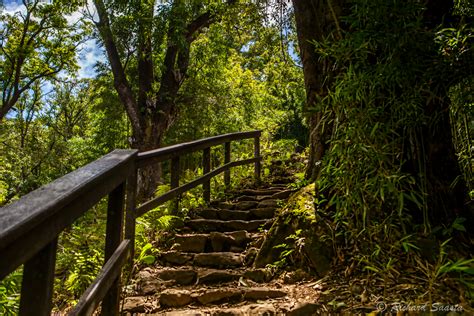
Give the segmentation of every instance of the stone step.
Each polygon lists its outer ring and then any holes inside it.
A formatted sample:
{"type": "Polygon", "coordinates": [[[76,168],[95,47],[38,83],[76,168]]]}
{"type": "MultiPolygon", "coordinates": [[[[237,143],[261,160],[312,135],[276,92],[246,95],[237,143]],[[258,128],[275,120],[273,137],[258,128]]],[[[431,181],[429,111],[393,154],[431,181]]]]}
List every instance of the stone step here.
{"type": "Polygon", "coordinates": [[[238,231],[245,230],[250,232],[256,231],[261,227],[267,227],[267,225],[270,225],[272,220],[252,220],[248,221],[236,220],[222,221],[224,220],[202,219],[192,219],[185,222],[185,225],[197,232],[216,232],[214,231],[223,232],[238,231]]]}
{"type": "Polygon", "coordinates": [[[274,190],[270,191],[265,195],[259,195],[245,194],[236,198],[235,201],[239,202],[242,201],[256,201],[258,202],[266,200],[277,199],[287,199],[291,194],[295,192],[295,190],[287,189],[283,190],[274,190]]]}
{"type": "Polygon", "coordinates": [[[277,199],[272,196],[268,199],[248,201],[226,202],[221,202],[217,203],[216,208],[223,210],[227,210],[244,211],[257,208],[274,207],[278,207],[281,200],[285,199],[292,193],[292,190],[283,191],[276,193],[277,199]]]}
{"type": "Polygon", "coordinates": [[[282,188],[267,188],[265,189],[244,189],[239,193],[247,196],[270,196],[283,190],[282,188]]]}
{"type": "Polygon", "coordinates": [[[218,202],[215,204],[217,208],[221,209],[234,210],[239,210],[243,211],[248,210],[254,208],[256,208],[259,202],[257,201],[239,201],[237,202],[218,202]]]}
{"type": "Polygon", "coordinates": [[[221,268],[232,268],[241,267],[244,265],[245,257],[243,254],[231,252],[198,253],[198,254],[191,253],[187,253],[176,251],[169,251],[160,253],[159,260],[164,264],[173,265],[184,265],[204,267],[221,268]]]}
{"type": "Polygon", "coordinates": [[[207,252],[216,252],[229,251],[236,252],[231,250],[232,249],[243,251],[244,249],[250,241],[260,238],[261,236],[257,234],[251,234],[244,230],[239,231],[229,232],[224,233],[220,232],[212,232],[208,234],[179,234],[174,237],[174,242],[172,249],[184,252],[200,253],[207,252]]]}
{"type": "MultiPolygon", "coordinates": [[[[238,202],[243,201],[260,201],[270,199],[272,199],[272,194],[268,195],[242,195],[234,199],[238,202]]],[[[275,192],[278,193],[280,192],[275,192]]]]}
{"type": "MultiPolygon", "coordinates": [[[[258,303],[250,302],[246,304],[238,303],[233,307],[226,306],[221,308],[209,306],[208,308],[195,306],[189,307],[176,308],[170,311],[165,311],[159,312],[159,301],[155,301],[148,297],[143,297],[129,297],[125,299],[123,312],[128,313],[132,313],[136,316],[143,316],[147,315],[160,316],[275,316],[279,315],[296,316],[305,316],[327,314],[327,309],[323,308],[321,304],[310,302],[300,302],[295,305],[286,303],[266,302],[260,302],[258,303]]],[[[193,295],[191,295],[191,304],[193,300],[193,295]]]]}
{"type": "Polygon", "coordinates": [[[162,292],[159,298],[160,307],[180,307],[188,305],[192,303],[197,304],[204,305],[219,304],[227,302],[252,301],[284,297],[287,295],[285,291],[264,287],[244,288],[222,287],[224,288],[210,289],[204,288],[196,290],[192,292],[188,290],[171,289],[167,289],[162,292]]]}
{"type": "Polygon", "coordinates": [[[238,268],[228,269],[230,270],[196,267],[188,267],[163,267],[155,269],[151,269],[140,271],[137,275],[137,292],[141,295],[150,295],[157,294],[165,288],[176,286],[203,285],[223,284],[239,280],[249,280],[258,283],[262,283],[270,281],[273,277],[273,273],[270,269],[238,268]]]}
{"type": "Polygon", "coordinates": [[[210,208],[205,208],[193,210],[191,214],[192,218],[216,219],[225,220],[245,220],[264,219],[268,219],[274,216],[275,207],[266,207],[251,209],[245,211],[231,210],[221,209],[221,210],[210,208]]]}

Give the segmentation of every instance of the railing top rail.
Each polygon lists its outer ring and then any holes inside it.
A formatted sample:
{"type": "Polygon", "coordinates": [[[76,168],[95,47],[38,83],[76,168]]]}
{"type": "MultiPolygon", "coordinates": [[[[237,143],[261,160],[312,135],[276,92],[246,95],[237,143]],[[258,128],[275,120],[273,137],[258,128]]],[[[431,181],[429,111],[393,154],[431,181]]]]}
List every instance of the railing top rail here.
{"type": "Polygon", "coordinates": [[[239,140],[257,137],[261,135],[261,130],[257,130],[253,131],[230,133],[198,140],[169,146],[154,150],[138,153],[138,166],[142,167],[152,163],[163,161],[202,149],[217,145],[234,140],[239,140]]]}
{"type": "MultiPolygon", "coordinates": [[[[123,172],[121,166],[131,163],[137,154],[137,150],[114,150],[114,151],[93,162],[66,175],[24,196],[17,201],[0,209],[0,250],[7,245],[62,209],[76,199],[81,197],[84,194],[92,190],[106,179],[117,172],[123,172]]],[[[128,174],[123,174],[124,180],[128,174]]]]}

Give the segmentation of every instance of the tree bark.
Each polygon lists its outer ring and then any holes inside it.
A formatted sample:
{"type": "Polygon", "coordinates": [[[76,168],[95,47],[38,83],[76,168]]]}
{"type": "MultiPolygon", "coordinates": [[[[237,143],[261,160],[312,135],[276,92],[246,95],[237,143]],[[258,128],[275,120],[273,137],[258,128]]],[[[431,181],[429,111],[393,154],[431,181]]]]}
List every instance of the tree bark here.
{"type": "MultiPolygon", "coordinates": [[[[151,150],[161,147],[165,134],[176,118],[176,101],[179,90],[185,79],[189,64],[191,43],[196,39],[198,34],[216,20],[216,14],[209,11],[200,14],[181,29],[177,29],[173,19],[185,19],[182,1],[173,1],[170,13],[170,21],[167,34],[167,46],[162,67],[162,73],[160,77],[156,77],[154,61],[155,49],[162,43],[153,43],[153,19],[154,1],[140,2],[137,7],[138,31],[137,58],[138,88],[134,90],[128,79],[125,68],[121,61],[110,23],[109,14],[103,0],[94,0],[99,18],[96,24],[105,47],[114,78],[114,85],[121,101],[125,108],[132,127],[132,137],[131,146],[141,151],[151,150]],[[155,86],[159,86],[157,92],[155,86]]],[[[140,171],[138,180],[139,188],[138,200],[143,200],[152,196],[161,177],[161,167],[147,167],[140,171]]],[[[233,4],[237,0],[229,0],[226,4],[233,4]]]]}
{"type": "Polygon", "coordinates": [[[331,118],[326,116],[331,113],[324,113],[321,106],[321,101],[327,94],[333,70],[329,70],[326,64],[320,60],[318,54],[315,49],[314,42],[322,41],[329,36],[333,36],[336,41],[341,37],[338,20],[342,10],[343,0],[329,0],[325,1],[311,0],[293,0],[293,4],[297,30],[298,41],[303,69],[305,83],[306,97],[305,111],[310,132],[309,143],[310,141],[309,161],[306,172],[306,178],[312,181],[316,180],[319,174],[321,161],[329,145],[331,129],[331,118]]]}
{"type": "MultiPolygon", "coordinates": [[[[457,217],[467,218],[471,224],[474,223],[474,210],[472,204],[468,199],[468,189],[459,164],[453,140],[450,118],[450,103],[448,91],[454,80],[443,74],[435,74],[432,85],[434,91],[439,91],[437,97],[427,96],[426,115],[431,118],[431,124],[424,126],[421,133],[426,147],[424,162],[425,170],[417,170],[426,177],[427,207],[431,223],[435,225],[445,225],[451,223],[457,217]]],[[[424,14],[423,22],[428,29],[435,30],[441,23],[445,27],[452,27],[454,4],[452,0],[439,1],[431,0],[427,2],[427,9],[424,14]]],[[[458,70],[450,66],[446,73],[458,70]]],[[[453,75],[455,77],[464,77],[461,69],[459,76],[453,75]]]]}

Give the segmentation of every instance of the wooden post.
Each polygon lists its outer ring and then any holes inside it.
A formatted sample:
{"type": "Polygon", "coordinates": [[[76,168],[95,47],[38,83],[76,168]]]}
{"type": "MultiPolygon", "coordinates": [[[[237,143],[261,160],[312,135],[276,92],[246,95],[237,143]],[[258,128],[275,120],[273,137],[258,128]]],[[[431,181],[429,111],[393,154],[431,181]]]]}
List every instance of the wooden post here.
{"type": "Polygon", "coordinates": [[[34,256],[25,263],[24,268],[21,292],[19,316],[31,316],[48,316],[51,314],[52,304],[52,298],[54,290],[54,276],[57,245],[57,238],[56,238],[42,249],[34,256]]]}
{"type": "MultiPolygon", "coordinates": [[[[125,200],[125,183],[122,183],[109,194],[107,214],[106,234],[105,257],[105,264],[113,254],[122,241],[122,236],[123,220],[125,200]]],[[[109,289],[102,302],[101,315],[111,316],[119,314],[120,294],[120,274],[109,289]]]]}
{"type": "Polygon", "coordinates": [[[137,170],[135,166],[134,169],[127,180],[127,190],[125,222],[125,239],[130,240],[130,244],[131,248],[130,253],[130,258],[129,262],[131,267],[132,267],[134,255],[134,246],[135,232],[136,210],[136,206],[137,184],[137,170]]]}
{"type": "MultiPolygon", "coordinates": [[[[210,148],[207,148],[203,150],[203,173],[204,175],[210,172],[210,148]]],[[[210,201],[210,179],[203,184],[203,191],[204,199],[208,204],[210,201]]]]}
{"type": "MultiPolygon", "coordinates": [[[[254,158],[259,158],[260,156],[260,136],[258,136],[254,138],[254,158]]],[[[259,160],[255,162],[255,169],[254,174],[255,172],[255,178],[257,182],[260,182],[261,178],[261,164],[260,160],[259,160]]]]}
{"type": "MultiPolygon", "coordinates": [[[[179,182],[180,164],[180,160],[179,156],[174,158],[171,161],[171,189],[175,188],[179,186],[179,182]]],[[[173,209],[173,214],[176,215],[180,212],[178,212],[179,206],[179,196],[175,198],[173,205],[174,211],[173,209]]]]}
{"type": "MultiPolygon", "coordinates": [[[[226,164],[230,162],[231,160],[231,144],[230,142],[226,142],[225,145],[225,149],[224,164],[226,164]]],[[[228,189],[230,186],[230,169],[225,171],[224,172],[224,181],[226,189],[228,189]]]]}

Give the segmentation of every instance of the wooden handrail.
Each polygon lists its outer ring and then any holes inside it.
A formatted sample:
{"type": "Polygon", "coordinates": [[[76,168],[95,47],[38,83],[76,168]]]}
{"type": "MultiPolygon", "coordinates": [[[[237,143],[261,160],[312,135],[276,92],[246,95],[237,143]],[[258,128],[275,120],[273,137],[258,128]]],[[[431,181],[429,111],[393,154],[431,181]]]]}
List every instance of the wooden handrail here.
{"type": "Polygon", "coordinates": [[[256,180],[260,179],[260,141],[261,131],[251,131],[226,134],[140,153],[135,150],[117,150],[26,195],[17,201],[0,209],[0,280],[24,263],[20,308],[20,315],[50,315],[52,301],[57,242],[59,234],[104,197],[108,195],[105,262],[100,274],[81,297],[70,315],[90,315],[102,301],[102,315],[118,315],[120,292],[120,273],[128,258],[133,257],[136,218],[156,207],[199,185],[204,185],[205,200],[210,201],[210,179],[225,171],[224,181],[227,188],[230,183],[230,169],[236,166],[254,163],[256,180]],[[137,171],[141,168],[172,159],[172,190],[137,207],[135,200],[137,185],[137,171]],[[180,186],[179,181],[179,156],[203,149],[204,174],[196,179],[180,186]],[[230,159],[230,141],[254,138],[254,158],[236,161],[230,159]],[[224,143],[224,165],[210,171],[210,148],[224,143]]]}
{"type": "Polygon", "coordinates": [[[225,134],[185,143],[178,144],[144,152],[138,154],[138,161],[137,166],[140,168],[155,163],[171,159],[186,154],[232,141],[260,137],[261,135],[261,131],[250,131],[248,132],[241,132],[225,134]]]}

